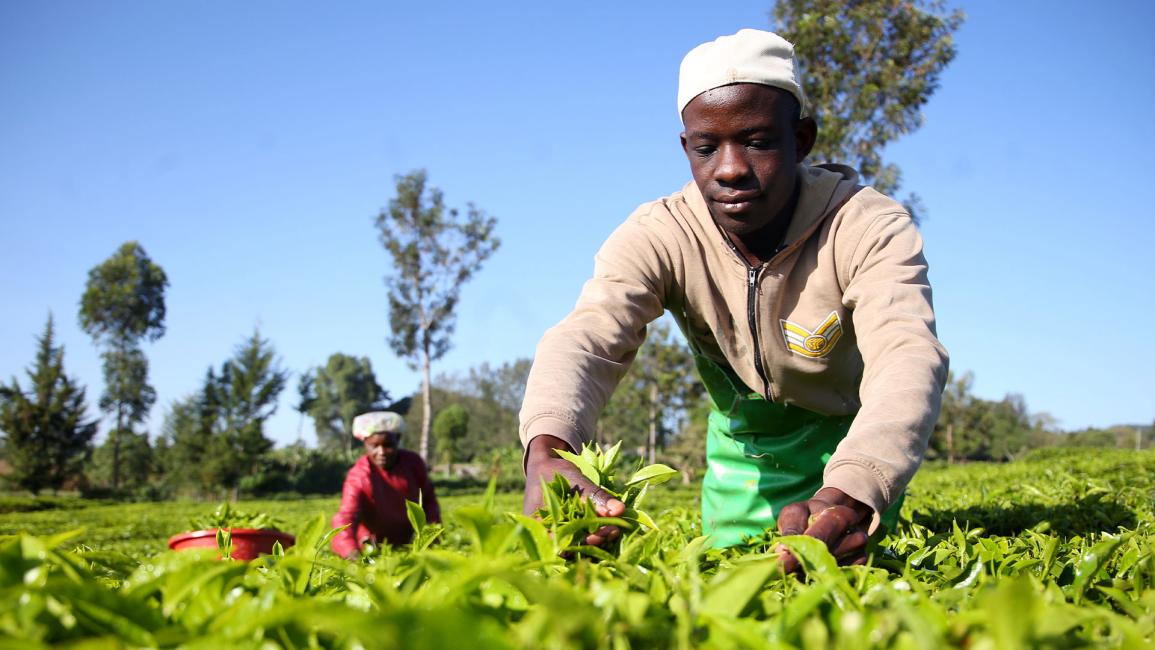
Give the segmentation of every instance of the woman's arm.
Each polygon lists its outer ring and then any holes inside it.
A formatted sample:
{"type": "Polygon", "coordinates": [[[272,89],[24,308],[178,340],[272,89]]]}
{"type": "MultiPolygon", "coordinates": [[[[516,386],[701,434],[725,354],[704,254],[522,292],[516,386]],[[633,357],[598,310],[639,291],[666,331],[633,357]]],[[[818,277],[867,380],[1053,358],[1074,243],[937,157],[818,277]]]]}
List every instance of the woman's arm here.
{"type": "Polygon", "coordinates": [[[360,551],[360,544],[356,537],[356,531],[360,521],[362,488],[364,477],[356,464],[348,473],[343,486],[341,502],[339,509],[332,519],[333,528],[344,526],[346,527],[332,539],[331,546],[336,555],[348,558],[356,556],[360,551]]]}

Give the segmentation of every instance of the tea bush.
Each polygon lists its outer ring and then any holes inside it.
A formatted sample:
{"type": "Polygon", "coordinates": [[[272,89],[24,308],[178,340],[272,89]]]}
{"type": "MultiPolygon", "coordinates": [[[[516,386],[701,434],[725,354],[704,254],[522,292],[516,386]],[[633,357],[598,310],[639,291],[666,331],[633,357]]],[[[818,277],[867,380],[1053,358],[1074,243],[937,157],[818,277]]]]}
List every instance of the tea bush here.
{"type": "Polygon", "coordinates": [[[695,491],[654,487],[646,504],[659,529],[626,537],[614,557],[559,557],[545,524],[520,516],[520,493],[442,498],[448,526],[424,527],[411,547],[384,550],[353,564],[327,552],[327,522],[338,500],[244,502],[245,511],[266,511],[299,536],[297,546],[250,563],[213,560],[214,553],[167,553],[162,541],[211,505],[182,503],[111,505],[0,514],[0,593],[0,645],[35,648],[84,643],[86,647],[397,648],[887,648],[1152,647],[1155,635],[1155,452],[1067,451],[1003,465],[934,466],[921,471],[909,491],[902,525],[883,539],[869,567],[839,568],[815,539],[771,536],[736,549],[708,550],[700,533],[695,491]],[[807,570],[803,578],[781,575],[773,549],[780,542],[793,550],[807,570]]]}

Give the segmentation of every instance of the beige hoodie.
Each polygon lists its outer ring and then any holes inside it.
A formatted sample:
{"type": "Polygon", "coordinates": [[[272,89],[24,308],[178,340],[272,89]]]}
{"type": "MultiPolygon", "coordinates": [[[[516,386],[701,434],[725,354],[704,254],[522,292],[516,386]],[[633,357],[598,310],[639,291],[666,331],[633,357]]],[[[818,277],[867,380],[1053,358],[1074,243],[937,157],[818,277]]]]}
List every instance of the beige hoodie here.
{"type": "Polygon", "coordinates": [[[520,417],[522,444],[539,435],[554,435],[577,449],[592,437],[596,420],[644,340],[646,325],[669,310],[694,349],[733,369],[748,387],[776,402],[788,403],[830,416],[858,414],[825,469],[824,484],[844,491],[881,514],[897,498],[921,463],[938,412],[948,366],[947,353],[936,337],[931,295],[920,234],[903,206],[870,188],[859,188],[854,170],[833,166],[800,167],[801,196],[784,241],[785,248],[760,267],[752,268],[733,249],[713,221],[694,182],[669,197],[640,206],[609,238],[596,256],[594,275],[584,286],[574,311],[544,335],[537,349],[520,417]]]}

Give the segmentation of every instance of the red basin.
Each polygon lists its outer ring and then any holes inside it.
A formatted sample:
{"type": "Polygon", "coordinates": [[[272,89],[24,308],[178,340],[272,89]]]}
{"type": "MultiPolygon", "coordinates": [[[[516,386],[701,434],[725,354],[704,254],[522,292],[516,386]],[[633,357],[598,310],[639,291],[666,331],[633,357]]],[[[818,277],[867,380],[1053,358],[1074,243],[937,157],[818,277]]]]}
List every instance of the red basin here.
{"type": "MultiPolygon", "coordinates": [[[[263,554],[271,554],[275,542],[279,541],[284,549],[295,544],[295,536],[280,531],[251,529],[231,529],[232,559],[248,561],[255,559],[263,554]]],[[[217,529],[207,529],[178,534],[171,537],[168,541],[169,548],[179,551],[197,548],[216,548],[217,529]]]]}

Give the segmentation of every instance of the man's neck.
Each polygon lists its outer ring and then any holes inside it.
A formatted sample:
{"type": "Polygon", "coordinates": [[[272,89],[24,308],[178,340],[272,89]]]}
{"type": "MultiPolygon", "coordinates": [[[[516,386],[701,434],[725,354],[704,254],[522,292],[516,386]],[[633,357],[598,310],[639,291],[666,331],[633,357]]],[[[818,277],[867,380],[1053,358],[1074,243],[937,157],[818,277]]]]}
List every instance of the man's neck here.
{"type": "Polygon", "coordinates": [[[800,183],[795,188],[790,200],[780,213],[764,227],[758,231],[744,236],[727,235],[739,254],[753,267],[758,267],[771,259],[785,244],[785,237],[796,209],[800,193],[800,183]]]}

